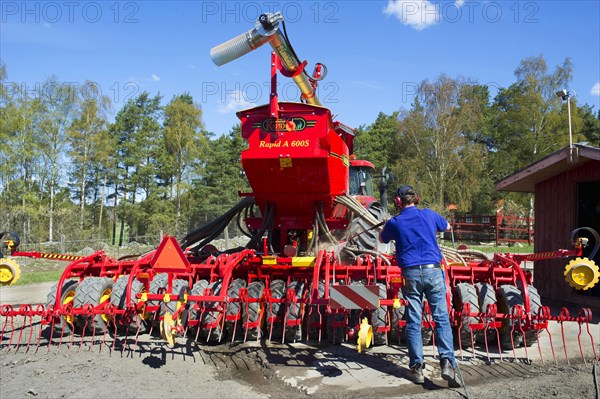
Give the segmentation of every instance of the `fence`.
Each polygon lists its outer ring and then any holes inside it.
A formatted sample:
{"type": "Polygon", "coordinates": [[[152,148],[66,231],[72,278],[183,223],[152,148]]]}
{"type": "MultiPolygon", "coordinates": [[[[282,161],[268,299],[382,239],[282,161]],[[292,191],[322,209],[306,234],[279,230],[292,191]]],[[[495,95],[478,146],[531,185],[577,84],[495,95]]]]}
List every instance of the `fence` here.
{"type": "Polygon", "coordinates": [[[500,211],[493,215],[475,215],[471,214],[461,215],[453,214],[450,223],[451,224],[455,239],[464,241],[495,242],[496,246],[505,243],[523,242],[531,245],[533,242],[534,231],[533,227],[534,219],[530,217],[522,217],[515,215],[505,215],[500,211]]]}

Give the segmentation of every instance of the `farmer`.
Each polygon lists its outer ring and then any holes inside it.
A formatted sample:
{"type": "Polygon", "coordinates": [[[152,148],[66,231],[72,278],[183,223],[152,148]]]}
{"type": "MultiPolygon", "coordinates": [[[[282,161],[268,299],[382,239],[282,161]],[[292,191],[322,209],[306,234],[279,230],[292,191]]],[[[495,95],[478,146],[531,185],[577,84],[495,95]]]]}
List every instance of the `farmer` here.
{"type": "Polygon", "coordinates": [[[404,281],[402,292],[408,303],[406,314],[406,330],[408,345],[410,371],[407,377],[416,384],[424,384],[423,370],[425,366],[421,331],[423,300],[425,296],[429,304],[435,324],[436,342],[440,356],[440,363],[442,378],[447,381],[450,387],[462,387],[461,379],[455,371],[456,363],[454,356],[453,338],[447,309],[445,276],[441,267],[442,255],[436,240],[436,233],[450,229],[450,225],[442,216],[431,210],[416,208],[419,198],[412,186],[404,185],[395,191],[394,202],[400,213],[387,221],[380,235],[380,240],[385,243],[395,240],[396,255],[398,264],[401,268],[404,281]]]}

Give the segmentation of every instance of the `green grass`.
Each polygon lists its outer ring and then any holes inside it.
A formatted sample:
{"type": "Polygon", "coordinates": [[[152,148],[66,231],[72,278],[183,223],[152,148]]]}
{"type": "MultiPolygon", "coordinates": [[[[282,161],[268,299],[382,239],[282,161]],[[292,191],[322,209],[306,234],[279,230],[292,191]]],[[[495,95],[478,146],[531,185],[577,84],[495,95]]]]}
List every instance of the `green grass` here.
{"type": "Polygon", "coordinates": [[[47,282],[55,281],[59,280],[63,270],[56,270],[54,271],[30,272],[22,273],[19,279],[15,285],[20,286],[31,284],[47,282]]]}

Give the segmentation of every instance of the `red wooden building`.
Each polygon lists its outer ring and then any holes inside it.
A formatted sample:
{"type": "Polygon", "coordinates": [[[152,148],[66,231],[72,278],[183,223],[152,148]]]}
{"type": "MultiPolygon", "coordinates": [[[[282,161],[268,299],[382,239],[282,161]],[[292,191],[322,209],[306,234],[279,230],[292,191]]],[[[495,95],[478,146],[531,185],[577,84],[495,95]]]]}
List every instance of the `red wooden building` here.
{"type": "MultiPolygon", "coordinates": [[[[496,189],[503,191],[535,193],[535,227],[534,246],[535,252],[550,251],[558,249],[570,249],[570,232],[578,227],[590,227],[600,233],[600,148],[575,143],[573,148],[566,147],[504,178],[496,184],[496,189]]],[[[548,304],[555,303],[574,304],[591,308],[597,313],[600,309],[600,285],[586,291],[577,291],[566,283],[563,275],[564,267],[569,259],[534,262],[534,284],[548,304]]],[[[592,235],[580,234],[589,237],[590,246],[584,251],[584,255],[588,255],[595,243],[592,235]]],[[[593,260],[600,265],[600,253],[593,260]]]]}

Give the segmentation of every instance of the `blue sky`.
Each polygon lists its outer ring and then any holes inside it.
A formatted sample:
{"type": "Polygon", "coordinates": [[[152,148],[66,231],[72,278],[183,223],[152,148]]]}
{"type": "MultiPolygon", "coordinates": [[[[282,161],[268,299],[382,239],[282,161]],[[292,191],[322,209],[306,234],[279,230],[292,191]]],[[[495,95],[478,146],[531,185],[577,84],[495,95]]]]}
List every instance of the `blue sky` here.
{"type": "MultiPolygon", "coordinates": [[[[574,64],[574,78],[569,88],[575,91],[579,104],[588,103],[597,111],[600,107],[600,1],[317,1],[303,1],[64,1],[44,2],[1,1],[0,56],[7,66],[9,80],[34,96],[46,78],[54,74],[61,81],[83,86],[87,80],[95,82],[102,92],[113,100],[115,113],[131,97],[144,90],[164,95],[164,104],[175,94],[188,91],[202,108],[206,129],[217,134],[227,133],[237,121],[234,111],[268,101],[270,47],[265,46],[222,67],[215,66],[208,55],[212,47],[252,28],[259,12],[282,11],[291,41],[299,57],[308,61],[310,72],[316,62],[325,63],[329,74],[320,84],[319,94],[322,102],[343,122],[353,127],[372,123],[379,112],[391,113],[410,106],[415,86],[424,79],[436,79],[442,72],[454,77],[461,76],[490,86],[493,95],[498,87],[506,87],[514,82],[514,70],[523,58],[543,54],[551,70],[569,56],[574,64]]],[[[296,101],[298,92],[292,81],[280,76],[280,99],[296,101]]]]}

